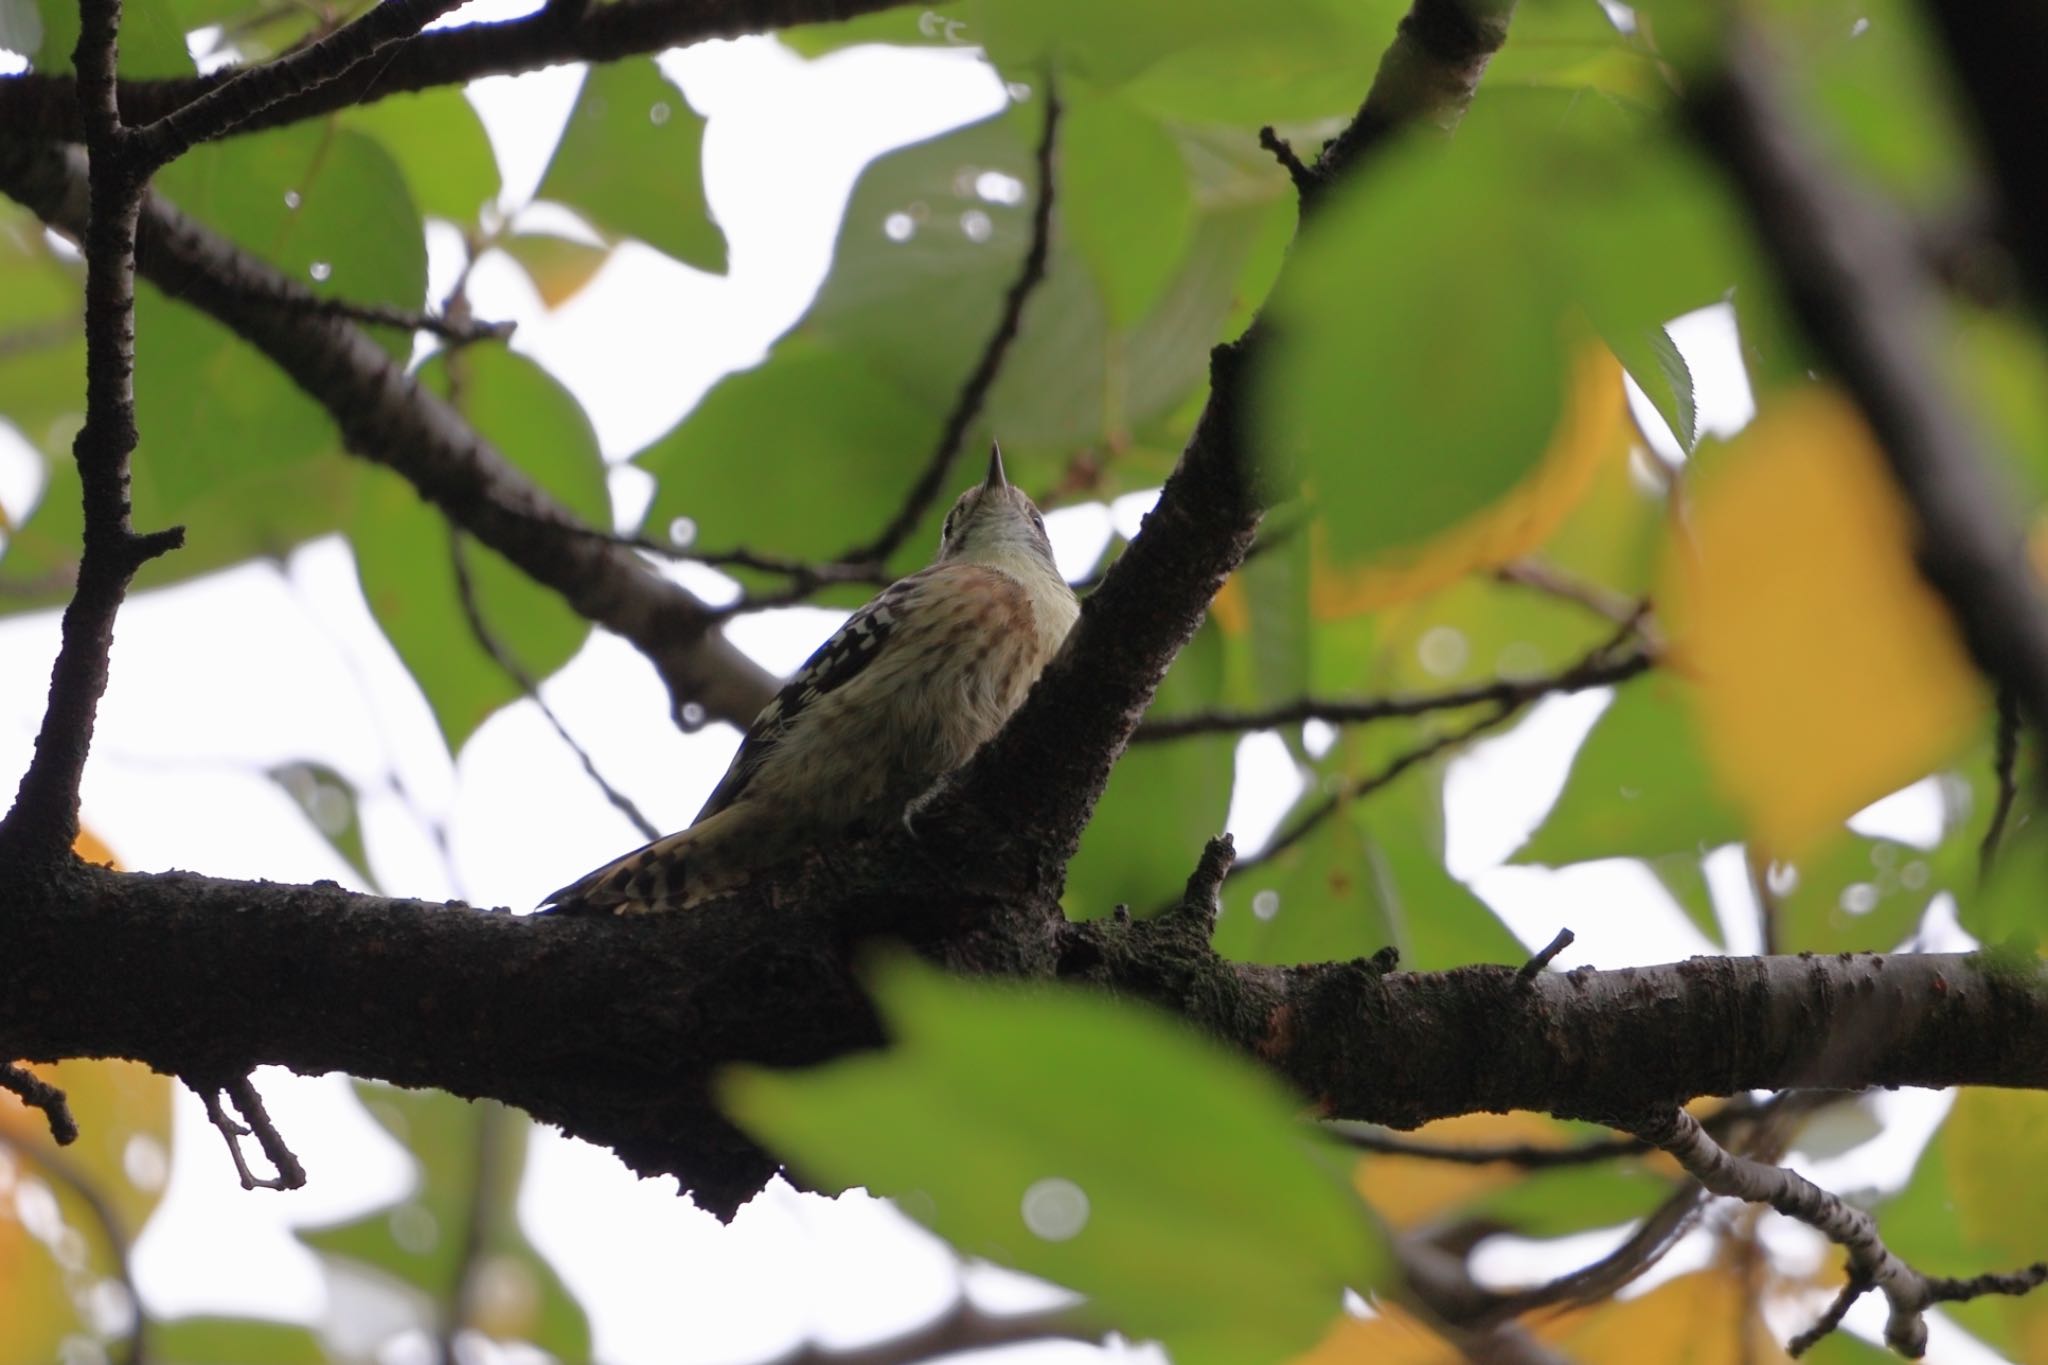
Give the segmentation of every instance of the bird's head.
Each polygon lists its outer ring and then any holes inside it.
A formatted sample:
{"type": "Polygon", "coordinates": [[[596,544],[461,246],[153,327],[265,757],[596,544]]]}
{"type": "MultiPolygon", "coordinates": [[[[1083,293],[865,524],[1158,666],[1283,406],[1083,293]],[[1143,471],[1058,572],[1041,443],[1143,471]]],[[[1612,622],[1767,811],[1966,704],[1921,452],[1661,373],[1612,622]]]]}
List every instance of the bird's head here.
{"type": "Polygon", "coordinates": [[[999,445],[992,444],[985,481],[963,492],[945,519],[938,562],[970,562],[1011,568],[1021,561],[1057,573],[1056,565],[1042,515],[1029,497],[1006,481],[999,445]]]}

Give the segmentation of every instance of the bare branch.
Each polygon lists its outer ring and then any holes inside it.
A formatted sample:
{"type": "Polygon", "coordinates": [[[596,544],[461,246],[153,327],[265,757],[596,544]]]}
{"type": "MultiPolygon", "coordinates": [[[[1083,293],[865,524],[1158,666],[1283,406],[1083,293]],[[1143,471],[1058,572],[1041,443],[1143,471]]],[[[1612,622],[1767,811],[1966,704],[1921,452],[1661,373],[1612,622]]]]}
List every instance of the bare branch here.
{"type": "MultiPolygon", "coordinates": [[[[741,0],[709,5],[697,0],[620,0],[607,4],[551,5],[515,20],[452,27],[424,33],[390,46],[375,63],[359,63],[339,78],[279,100],[235,125],[238,134],[292,123],[401,93],[463,83],[481,76],[528,71],[572,61],[608,61],[719,37],[733,37],[801,23],[842,19],[893,7],[900,0],[741,0]]],[[[0,79],[0,125],[10,137],[78,141],[83,135],[73,79],[62,75],[32,73],[0,79]]],[[[242,76],[243,68],[231,68],[206,77],[120,81],[119,107],[138,122],[161,118],[242,76]]]]}
{"type": "Polygon", "coordinates": [[[1993,771],[1997,786],[1997,796],[1992,814],[1979,848],[1979,878],[1988,877],[1997,855],[2001,841],[2017,797],[2016,771],[2019,747],[2019,715],[2014,693],[2008,685],[1998,688],[1996,702],[1997,714],[1994,747],[1993,771]]]}
{"type": "Polygon", "coordinates": [[[775,1358],[769,1365],[909,1365],[971,1351],[978,1352],[1027,1343],[1060,1340],[1096,1342],[1104,1335],[1083,1325],[1069,1308],[1017,1314],[994,1314],[981,1309],[962,1295],[946,1312],[924,1325],[881,1341],[841,1349],[809,1344],[775,1358]]]}
{"type": "Polygon", "coordinates": [[[130,520],[129,461],[138,440],[134,404],[134,301],[137,223],[148,171],[135,160],[115,100],[120,0],[80,0],[80,34],[74,55],[80,106],[90,154],[90,172],[81,179],[87,211],[79,226],[85,254],[86,415],[73,447],[83,492],[83,548],[73,594],[62,617],[61,642],[33,758],[19,785],[14,805],[0,825],[0,881],[26,876],[66,860],[77,836],[79,792],[101,697],[107,687],[114,620],[131,579],[144,563],[183,544],[182,529],[136,534],[130,520]]]}
{"type": "MultiPolygon", "coordinates": [[[[1934,1283],[1900,1259],[1883,1243],[1873,1217],[1785,1168],[1731,1154],[1680,1109],[1663,1111],[1636,1125],[1637,1134],[1669,1154],[1711,1193],[1764,1204],[1817,1230],[1848,1253],[1850,1285],[1827,1317],[1838,1323],[1848,1303],[1867,1286],[1885,1295],[1889,1310],[1885,1333],[1887,1344],[1912,1359],[1923,1355],[1927,1342],[1926,1309],[1936,1302],[1934,1283]]],[[[1941,1281],[1959,1299],[1990,1293],[2024,1293],[2048,1278],[2048,1266],[2038,1266],[2011,1276],[1989,1276],[1969,1281],[1941,1281]]],[[[1820,1337],[1808,1332],[1799,1339],[1807,1347],[1820,1337]]]]}
{"type": "Polygon", "coordinates": [[[414,35],[428,23],[457,7],[463,0],[380,0],[358,19],[317,41],[266,63],[237,69],[233,76],[152,123],[133,129],[132,142],[136,155],[152,168],[168,164],[196,144],[220,137],[286,99],[316,91],[389,46],[414,35]]]}
{"type": "Polygon", "coordinates": [[[1599,583],[1573,575],[1540,558],[1529,556],[1510,562],[1496,571],[1495,577],[1503,583],[1522,587],[1575,604],[1616,625],[1642,624],[1649,615],[1649,603],[1615,591],[1599,583]]]}
{"type": "Polygon", "coordinates": [[[460,532],[450,530],[450,551],[458,597],[464,617],[476,643],[536,707],[560,739],[576,756],[585,773],[607,799],[648,841],[661,837],[661,832],[628,796],[614,786],[599,770],[589,753],[578,743],[540,693],[537,681],[508,651],[484,619],[476,594],[460,532]]]}
{"type": "Polygon", "coordinates": [[[1388,761],[1378,771],[1361,778],[1346,781],[1293,820],[1254,856],[1240,861],[1234,871],[1240,873],[1268,863],[1295,845],[1348,804],[1383,789],[1412,768],[1502,726],[1516,714],[1516,707],[1504,705],[1460,728],[1434,736],[1388,761]]]}
{"type": "Polygon", "coordinates": [[[1324,1129],[1348,1146],[1382,1155],[1423,1159],[1456,1165],[1509,1165],[1531,1170],[1562,1168],[1596,1164],[1651,1150],[1641,1138],[1623,1137],[1595,1139],[1566,1146],[1551,1146],[1529,1143],[1455,1145],[1428,1141],[1350,1124],[1332,1123],[1324,1129]]]}
{"type": "Polygon", "coordinates": [[[1618,684],[1647,671],[1655,662],[1647,651],[1637,651],[1613,657],[1598,652],[1555,674],[1529,679],[1502,679],[1436,693],[1351,700],[1306,698],[1262,711],[1239,712],[1213,711],[1148,719],[1133,733],[1131,743],[1153,742],[1221,732],[1239,733],[1319,721],[1331,724],[1358,724],[1490,704],[1497,708],[1516,708],[1547,696],[1618,684]]]}

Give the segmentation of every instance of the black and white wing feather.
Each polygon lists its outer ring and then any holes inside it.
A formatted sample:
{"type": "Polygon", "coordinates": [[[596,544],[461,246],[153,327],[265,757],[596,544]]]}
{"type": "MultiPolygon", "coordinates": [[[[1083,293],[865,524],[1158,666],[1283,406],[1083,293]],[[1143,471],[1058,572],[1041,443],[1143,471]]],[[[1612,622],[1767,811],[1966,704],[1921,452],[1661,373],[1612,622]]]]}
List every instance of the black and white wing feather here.
{"type": "Polygon", "coordinates": [[[751,724],[731,765],[696,817],[698,823],[731,805],[812,703],[853,680],[877,658],[903,617],[904,611],[935,570],[927,569],[898,580],[855,613],[807,661],[751,724]]]}

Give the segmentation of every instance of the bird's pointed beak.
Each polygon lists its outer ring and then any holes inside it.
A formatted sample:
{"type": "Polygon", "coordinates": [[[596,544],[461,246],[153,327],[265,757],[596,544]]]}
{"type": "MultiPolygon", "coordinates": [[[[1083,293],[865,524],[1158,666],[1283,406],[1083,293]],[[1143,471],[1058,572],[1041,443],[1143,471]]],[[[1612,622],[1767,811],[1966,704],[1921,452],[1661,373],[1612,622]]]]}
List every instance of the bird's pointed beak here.
{"type": "Polygon", "coordinates": [[[1008,486],[999,445],[992,440],[987,474],[983,487],[988,490],[1002,489],[1008,486]]]}

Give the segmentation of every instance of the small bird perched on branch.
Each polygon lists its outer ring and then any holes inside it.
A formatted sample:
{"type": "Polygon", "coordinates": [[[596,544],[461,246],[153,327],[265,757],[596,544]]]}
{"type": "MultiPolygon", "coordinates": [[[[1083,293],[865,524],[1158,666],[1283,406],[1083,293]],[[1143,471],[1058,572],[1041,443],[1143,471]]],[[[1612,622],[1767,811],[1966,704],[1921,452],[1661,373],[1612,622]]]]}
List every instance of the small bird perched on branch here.
{"type": "Polygon", "coordinates": [[[543,903],[561,911],[649,912],[688,908],[823,840],[883,826],[993,736],[1022,700],[1075,621],[1080,603],[1057,569],[1042,516],[1029,497],[1006,481],[999,448],[992,446],[986,479],[961,495],[946,518],[936,562],[894,583],[846,621],[756,718],[728,770],[691,826],[636,850],[553,893],[543,903]]]}

